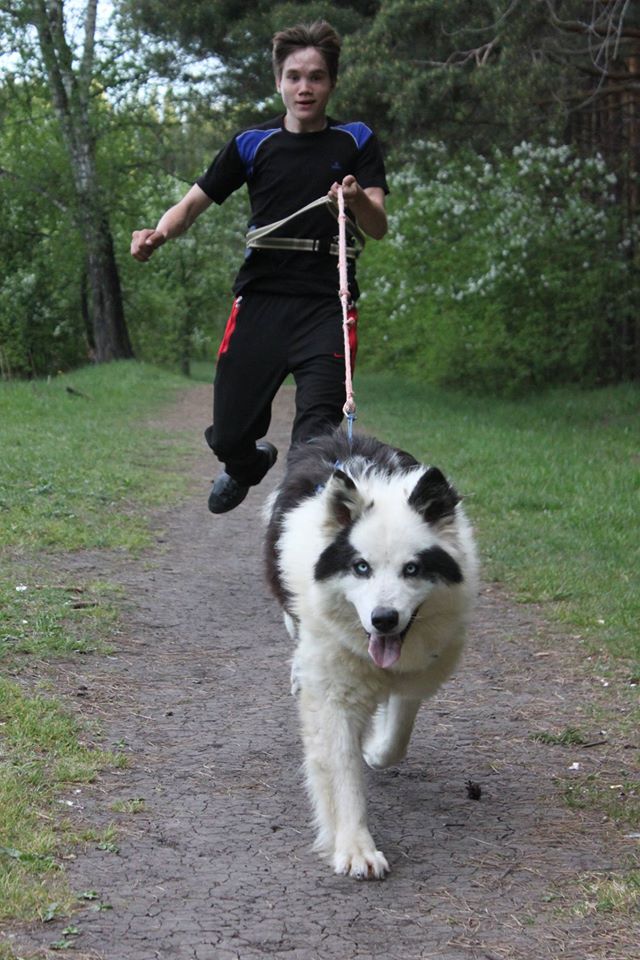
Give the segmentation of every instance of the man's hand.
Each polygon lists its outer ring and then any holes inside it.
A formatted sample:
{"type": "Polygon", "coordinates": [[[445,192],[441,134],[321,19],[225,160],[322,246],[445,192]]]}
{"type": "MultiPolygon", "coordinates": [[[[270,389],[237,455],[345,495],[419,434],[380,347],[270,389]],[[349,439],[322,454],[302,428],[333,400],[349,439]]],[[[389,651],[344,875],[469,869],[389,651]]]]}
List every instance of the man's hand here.
{"type": "Polygon", "coordinates": [[[329,197],[337,202],[338,198],[338,188],[342,185],[345,204],[358,198],[359,194],[363,192],[357,181],[355,176],[351,175],[346,175],[343,179],[342,184],[334,182],[329,191],[329,197]]]}
{"type": "Polygon", "coordinates": [[[381,239],[387,231],[387,221],[384,206],[385,197],[384,190],[379,187],[361,188],[354,175],[346,175],[341,184],[334,182],[328,192],[328,197],[337,203],[338,197],[338,188],[342,185],[345,205],[349,207],[356,219],[359,227],[367,234],[375,239],[381,239]]]}
{"type": "Polygon", "coordinates": [[[145,229],[133,232],[130,251],[132,256],[140,262],[147,262],[154,251],[168,240],[178,237],[185,233],[200,214],[210,206],[212,202],[208,195],[195,183],[179,202],[168,209],[160,219],[155,229],[145,229]]]}
{"type": "Polygon", "coordinates": [[[141,262],[145,262],[149,260],[154,251],[160,246],[166,242],[167,236],[156,229],[146,229],[133,231],[130,251],[132,256],[137,260],[141,262]]]}

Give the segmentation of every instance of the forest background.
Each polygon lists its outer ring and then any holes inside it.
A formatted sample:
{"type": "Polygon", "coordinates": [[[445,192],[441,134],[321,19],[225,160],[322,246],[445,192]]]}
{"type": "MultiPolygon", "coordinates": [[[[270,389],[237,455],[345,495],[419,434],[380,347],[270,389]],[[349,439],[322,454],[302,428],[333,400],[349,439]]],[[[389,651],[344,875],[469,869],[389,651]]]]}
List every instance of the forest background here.
{"type": "Polygon", "coordinates": [[[381,243],[369,243],[360,263],[365,364],[467,389],[512,393],[557,383],[599,384],[639,379],[640,370],[640,2],[629,0],[370,0],[273,4],[267,0],[113,0],[0,0],[0,372],[3,379],[45,376],[86,363],[134,356],[188,373],[193,359],[212,358],[229,309],[231,282],[242,256],[248,208],[244,190],[201,217],[183,239],[160,250],[146,266],[128,255],[131,230],[155,224],[164,209],[178,200],[234,131],[280,112],[270,64],[270,39],[276,28],[327,17],[344,36],[341,75],[330,113],[344,119],[363,119],[374,127],[385,148],[390,182],[390,235],[381,243]]]}

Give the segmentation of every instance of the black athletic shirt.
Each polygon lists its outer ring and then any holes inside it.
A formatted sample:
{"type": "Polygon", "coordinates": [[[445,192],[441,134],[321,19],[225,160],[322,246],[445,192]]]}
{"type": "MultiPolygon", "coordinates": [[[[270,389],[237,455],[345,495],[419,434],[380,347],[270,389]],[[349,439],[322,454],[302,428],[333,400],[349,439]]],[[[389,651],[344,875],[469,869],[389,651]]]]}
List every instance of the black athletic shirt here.
{"type": "MultiPolygon", "coordinates": [[[[359,122],[341,123],[329,118],[323,131],[311,133],[291,133],[284,127],[284,116],[243,130],[233,137],[217,155],[204,175],[195,182],[215,202],[221,205],[229,195],[246,183],[248,187],[251,211],[248,227],[258,227],[280,220],[321,196],[326,195],[333,182],[342,180],[345,175],[353,174],[362,188],[379,187],[388,192],[382,153],[375,134],[366,124],[359,122]]],[[[245,260],[235,280],[234,293],[248,290],[300,295],[338,295],[337,259],[335,255],[309,252],[248,250],[245,260]]],[[[328,239],[337,237],[337,221],[326,208],[319,208],[293,220],[272,235],[328,239]]],[[[349,260],[350,297],[355,300],[358,296],[354,261],[349,260]]]]}

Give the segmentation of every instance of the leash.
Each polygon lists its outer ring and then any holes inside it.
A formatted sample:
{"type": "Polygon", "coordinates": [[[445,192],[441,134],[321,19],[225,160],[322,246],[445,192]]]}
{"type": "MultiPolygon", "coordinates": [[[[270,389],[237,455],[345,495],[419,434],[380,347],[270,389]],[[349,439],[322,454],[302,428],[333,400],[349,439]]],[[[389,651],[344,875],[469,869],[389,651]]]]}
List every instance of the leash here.
{"type": "Polygon", "coordinates": [[[347,259],[355,259],[365,246],[365,235],[353,220],[346,215],[343,191],[342,186],[338,186],[338,202],[325,195],[315,200],[279,221],[257,228],[250,228],[246,236],[246,248],[290,250],[329,253],[338,256],[339,284],[339,295],[342,306],[342,318],[345,366],[345,381],[346,401],[343,407],[343,412],[347,419],[347,436],[351,447],[353,436],[353,424],[356,418],[356,409],[352,379],[351,353],[349,339],[349,328],[353,322],[349,317],[349,297],[347,259]],[[299,216],[318,207],[325,207],[338,221],[338,244],[321,239],[313,239],[269,236],[274,232],[299,216]],[[352,241],[352,245],[347,245],[347,231],[352,241]]]}
{"type": "Polygon", "coordinates": [[[347,434],[350,446],[353,438],[353,423],[356,418],[356,407],[353,388],[352,378],[351,355],[349,339],[349,326],[354,321],[349,320],[348,311],[349,293],[347,267],[346,217],[343,190],[342,186],[338,186],[338,259],[339,281],[339,295],[342,307],[345,368],[345,381],[346,401],[343,408],[343,412],[347,418],[347,434]]]}

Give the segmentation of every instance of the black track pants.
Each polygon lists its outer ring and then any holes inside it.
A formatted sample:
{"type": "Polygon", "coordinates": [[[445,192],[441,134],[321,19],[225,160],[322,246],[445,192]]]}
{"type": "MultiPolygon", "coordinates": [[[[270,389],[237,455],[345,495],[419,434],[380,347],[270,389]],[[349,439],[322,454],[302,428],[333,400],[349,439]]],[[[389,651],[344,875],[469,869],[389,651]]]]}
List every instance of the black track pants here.
{"type": "MultiPolygon", "coordinates": [[[[214,386],[214,422],[205,432],[207,442],[230,475],[243,485],[255,485],[263,478],[268,467],[266,455],[255,448],[256,441],[265,436],[269,427],[273,399],[288,374],[293,374],[296,385],[296,411],[291,438],[292,443],[309,440],[340,425],[345,397],[345,371],[341,305],[338,295],[329,298],[286,296],[260,293],[248,293],[236,299],[220,346],[214,386]]],[[[353,364],[356,351],[356,311],[351,307],[350,347],[353,364]]]]}

